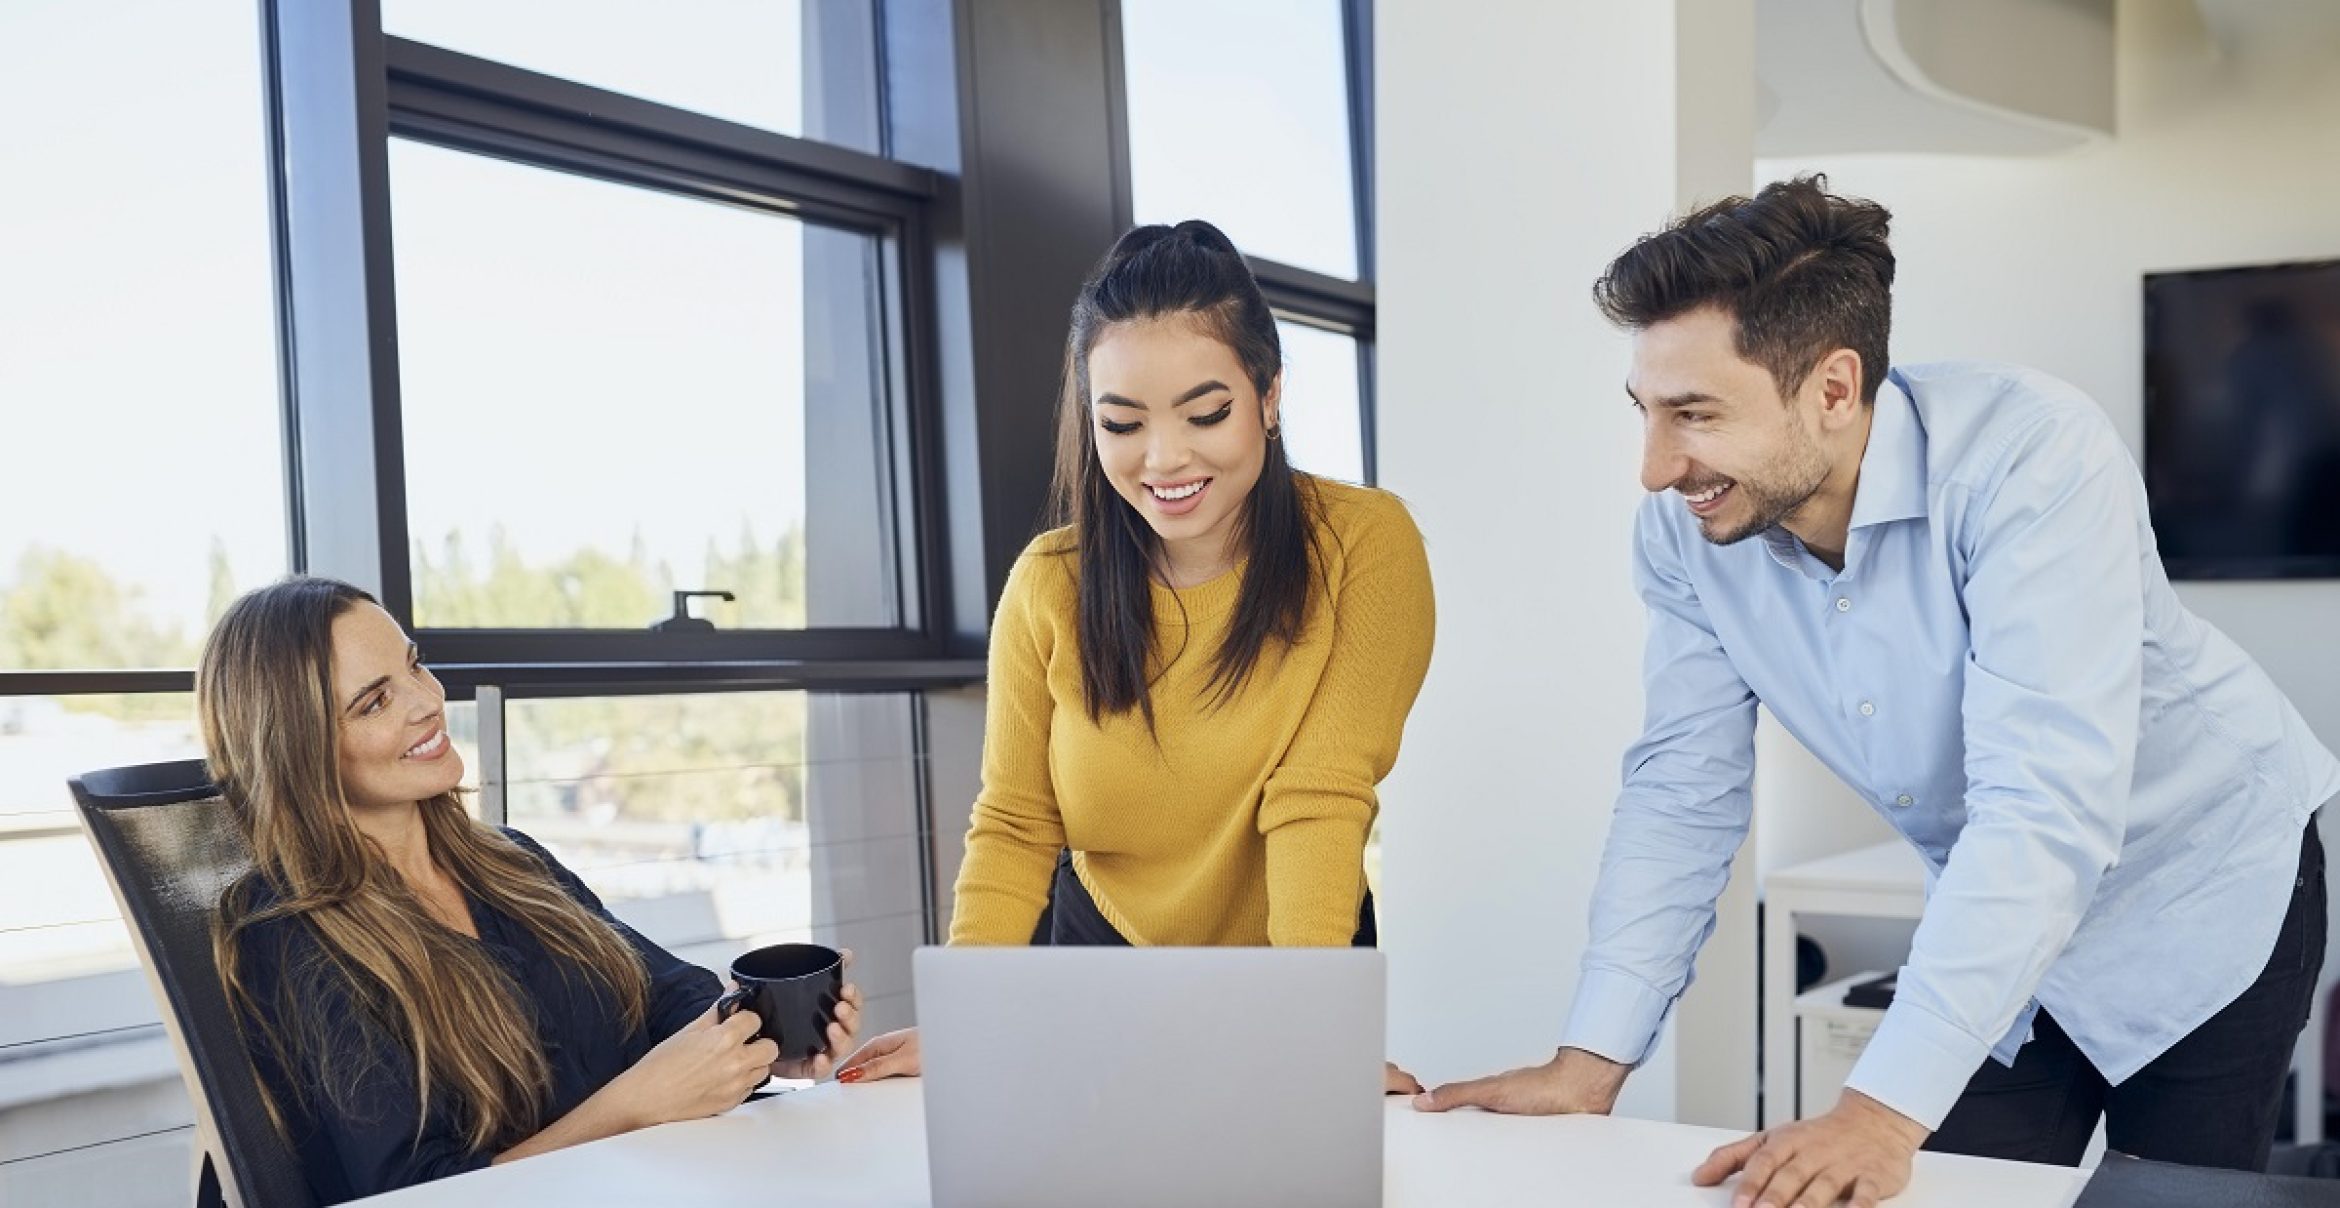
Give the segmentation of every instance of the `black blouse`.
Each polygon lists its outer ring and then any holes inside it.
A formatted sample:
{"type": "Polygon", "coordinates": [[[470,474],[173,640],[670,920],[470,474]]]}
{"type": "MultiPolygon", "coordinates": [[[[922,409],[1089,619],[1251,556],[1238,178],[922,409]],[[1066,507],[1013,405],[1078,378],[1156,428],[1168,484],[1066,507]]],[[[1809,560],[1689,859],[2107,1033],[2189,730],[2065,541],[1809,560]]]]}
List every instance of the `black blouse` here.
{"type": "MultiPolygon", "coordinates": [[[[329,1036],[335,1055],[323,1065],[305,1046],[287,1043],[294,1069],[287,1069],[267,1042],[251,1045],[255,1067],[282,1111],[293,1144],[319,1202],[331,1204],[487,1166],[495,1151],[471,1152],[444,1107],[435,1106],[417,1134],[415,1062],[407,1048],[359,1010],[306,920],[288,916],[248,927],[240,940],[245,979],[263,1026],[289,1041],[294,1028],[329,1036]],[[343,1086],[338,1099],[325,1093],[327,1071],[343,1086]],[[287,1018],[295,1003],[302,1019],[287,1018]]],[[[559,1119],[709,1007],[722,989],[714,974],[676,958],[610,915],[596,895],[532,839],[507,828],[502,833],[544,862],[549,873],[570,896],[611,924],[641,954],[649,974],[645,1027],[628,1032],[606,991],[597,994],[585,974],[551,954],[528,928],[467,891],[465,895],[480,942],[519,987],[551,1072],[550,1096],[537,1127],[559,1119]]],[[[253,909],[265,908],[275,897],[263,884],[254,886],[253,909]]]]}

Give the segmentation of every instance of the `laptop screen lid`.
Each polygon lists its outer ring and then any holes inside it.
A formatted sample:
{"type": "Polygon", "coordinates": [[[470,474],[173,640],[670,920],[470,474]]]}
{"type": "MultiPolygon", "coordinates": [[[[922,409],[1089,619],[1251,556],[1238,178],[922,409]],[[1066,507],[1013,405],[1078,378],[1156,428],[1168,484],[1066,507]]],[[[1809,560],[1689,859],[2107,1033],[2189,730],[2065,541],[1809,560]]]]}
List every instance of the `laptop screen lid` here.
{"type": "Polygon", "coordinates": [[[930,1172],[937,1208],[1193,1205],[1356,1205],[1381,1203],[1384,1115],[1385,961],[1372,949],[928,948],[914,953],[930,1172]]]}

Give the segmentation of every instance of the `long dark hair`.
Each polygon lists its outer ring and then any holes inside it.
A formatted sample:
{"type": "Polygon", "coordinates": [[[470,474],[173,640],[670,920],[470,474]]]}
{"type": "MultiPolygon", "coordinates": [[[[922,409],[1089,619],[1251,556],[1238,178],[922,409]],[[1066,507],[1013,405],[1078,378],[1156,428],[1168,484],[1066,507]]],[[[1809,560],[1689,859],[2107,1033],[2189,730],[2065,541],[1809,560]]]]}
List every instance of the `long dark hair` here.
{"type": "MultiPolygon", "coordinates": [[[[1194,219],[1173,226],[1141,225],[1122,236],[1087,278],[1072,308],[1060,402],[1049,524],[1070,527],[1078,569],[1078,633],[1085,703],[1092,721],[1135,708],[1153,725],[1148,665],[1153,646],[1152,574],[1160,555],[1160,537],[1112,487],[1099,462],[1089,404],[1088,355],[1105,327],[1117,323],[1184,315],[1231,350],[1263,400],[1283,368],[1275,317],[1245,261],[1227,236],[1210,223],[1194,219]]],[[[1271,639],[1289,645],[1299,639],[1312,580],[1316,574],[1312,500],[1285,456],[1281,440],[1269,439],[1260,476],[1238,513],[1236,543],[1248,560],[1230,630],[1214,659],[1206,690],[1216,704],[1229,699],[1247,682],[1271,639]]]]}

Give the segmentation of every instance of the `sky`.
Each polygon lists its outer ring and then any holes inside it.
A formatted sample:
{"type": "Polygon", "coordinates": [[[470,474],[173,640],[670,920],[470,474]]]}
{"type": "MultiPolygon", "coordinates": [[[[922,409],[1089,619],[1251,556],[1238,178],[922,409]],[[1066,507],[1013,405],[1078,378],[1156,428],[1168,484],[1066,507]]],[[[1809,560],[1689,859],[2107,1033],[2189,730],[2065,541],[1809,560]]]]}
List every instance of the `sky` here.
{"type": "MultiPolygon", "coordinates": [[[[224,544],[241,587],[286,569],[282,465],[256,9],[252,0],[4,0],[0,27],[0,297],[0,587],[33,544],[92,556],[143,594],[150,615],[200,633],[212,541],[224,544]]],[[[729,542],[749,520],[766,541],[803,515],[803,420],[805,347],[804,229],[794,221],[395,141],[390,158],[411,532],[429,545],[458,527],[476,550],[497,525],[531,558],[554,559],[587,544],[622,555],[637,535],[688,580],[710,536],[729,542]]],[[[1345,276],[1356,268],[1337,0],[1126,0],[1125,13],[1135,209],[1141,222],[1210,217],[1249,251],[1345,276]]],[[[382,0],[389,32],[794,134],[804,130],[797,0],[382,0]]],[[[1344,337],[1287,325],[1286,432],[1295,462],[1340,477],[1358,475],[1355,347],[1344,337]]],[[[867,307],[865,296],[812,302],[867,307]]]]}
{"type": "Polygon", "coordinates": [[[0,15],[0,167],[10,179],[0,191],[0,402],[7,435],[0,438],[0,577],[13,576],[19,550],[32,542],[94,555],[146,589],[162,614],[191,621],[202,610],[211,538],[222,538],[239,573],[252,582],[283,570],[285,540],[256,21],[251,0],[8,0],[0,15]]]}
{"type": "Polygon", "coordinates": [[[1213,220],[1245,251],[1338,277],[1355,277],[1357,265],[1340,0],[1123,0],[1122,17],[1134,212],[1138,222],[1174,222],[1195,217],[1213,220]]]}

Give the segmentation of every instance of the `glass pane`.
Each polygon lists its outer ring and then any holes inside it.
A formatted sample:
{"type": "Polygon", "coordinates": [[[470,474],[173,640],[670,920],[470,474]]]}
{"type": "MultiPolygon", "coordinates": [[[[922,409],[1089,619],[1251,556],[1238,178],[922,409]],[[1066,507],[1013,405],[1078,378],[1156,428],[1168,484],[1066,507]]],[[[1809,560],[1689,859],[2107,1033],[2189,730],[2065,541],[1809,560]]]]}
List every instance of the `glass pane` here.
{"type": "MultiPolygon", "coordinates": [[[[69,777],[107,767],[198,757],[202,752],[190,693],[148,695],[0,698],[0,884],[10,887],[0,898],[0,987],[17,987],[135,967],[135,957],[96,855],[79,826],[66,784],[69,777]]],[[[28,1039],[0,1032],[0,1044],[28,1039]]]]}
{"type": "Polygon", "coordinates": [[[0,1203],[28,1208],[79,1208],[86,1203],[103,1203],[104,1208],[184,1208],[187,1201],[187,1171],[194,1171],[194,1111],[174,1079],[165,1096],[144,1096],[176,1108],[176,1113],[153,1110],[138,1113],[138,1124],[159,1124],[159,1119],[176,1119],[176,1124],[164,1124],[165,1131],[146,1131],[84,1147],[56,1147],[28,1156],[0,1156],[0,1203]]]}
{"type": "Polygon", "coordinates": [[[1277,324],[1286,362],[1280,416],[1287,456],[1296,468],[1330,478],[1357,483],[1366,482],[1357,340],[1350,336],[1284,320],[1277,324]]]}
{"type": "Polygon", "coordinates": [[[0,401],[14,437],[0,443],[0,668],[189,667],[212,618],[236,592],[278,576],[286,567],[284,497],[256,10],[249,0],[121,0],[104,4],[0,4],[0,113],[0,162],[11,185],[0,189],[0,401]]]}
{"type": "Polygon", "coordinates": [[[729,120],[875,153],[880,150],[874,0],[563,0],[556,6],[532,0],[382,0],[382,24],[387,33],[729,120]]]}
{"type": "Polygon", "coordinates": [[[184,1203],[187,1148],[181,1133],[164,1132],[190,1123],[192,1112],[150,990],[98,859],[80,829],[65,782],[70,776],[111,766],[185,758],[201,753],[189,693],[146,696],[0,698],[0,887],[0,1070],[0,1203],[46,1208],[86,1204],[163,1204],[158,1188],[173,1187],[184,1203]]]}
{"type": "Polygon", "coordinates": [[[507,703],[507,823],[541,841],[635,927],[685,958],[718,970],[751,946],[796,939],[852,947],[857,954],[856,978],[871,997],[908,994],[910,953],[925,936],[917,753],[911,695],[773,692],[693,696],[520,700],[507,703]]]}
{"type": "Polygon", "coordinates": [[[1341,0],[1122,0],[1122,27],[1134,212],[1141,224],[1201,217],[1220,225],[1244,252],[1339,277],[1355,278],[1358,268],[1344,24],[1341,0]]]}
{"type": "MultiPolygon", "coordinates": [[[[46,982],[66,983],[136,967],[135,953],[96,855],[80,828],[66,783],[71,776],[109,767],[201,757],[203,752],[191,693],[0,698],[0,884],[9,888],[0,898],[0,998],[46,982]]],[[[475,705],[449,701],[446,710],[447,727],[465,762],[468,783],[476,783],[479,761],[475,705]]],[[[28,1036],[9,1022],[0,1022],[0,1046],[47,1038],[57,1030],[36,1028],[28,1036]]],[[[153,1022],[152,1007],[139,995],[136,1022],[153,1022]]],[[[92,1027],[113,1027],[124,1021],[106,1016],[90,1021],[92,1027]]],[[[0,1009],[0,1021],[23,1022],[27,1018],[0,1009]]]]}
{"type": "Polygon", "coordinates": [[[148,1110],[138,1113],[134,1122],[144,1125],[162,1124],[167,1131],[147,1131],[82,1147],[55,1146],[21,1157],[0,1148],[0,1203],[27,1208],[71,1208],[100,1203],[110,1208],[181,1208],[189,1202],[188,1179],[195,1158],[191,1107],[175,1079],[158,1093],[140,1095],[148,1110]]]}
{"type": "Polygon", "coordinates": [[[394,139],[391,153],[400,361],[416,623],[421,627],[640,628],[670,612],[671,589],[730,589],[738,603],[703,602],[700,611],[725,629],[904,625],[891,500],[878,240],[779,216],[394,139]]]}
{"type": "MultiPolygon", "coordinates": [[[[83,836],[65,783],[70,776],[102,768],[199,756],[201,748],[189,693],[0,698],[0,886],[0,1068],[0,1203],[37,1208],[95,1203],[130,1205],[184,1203],[192,1109],[150,990],[96,853],[83,836]]],[[[448,728],[475,760],[473,707],[451,702],[448,728]]]]}

